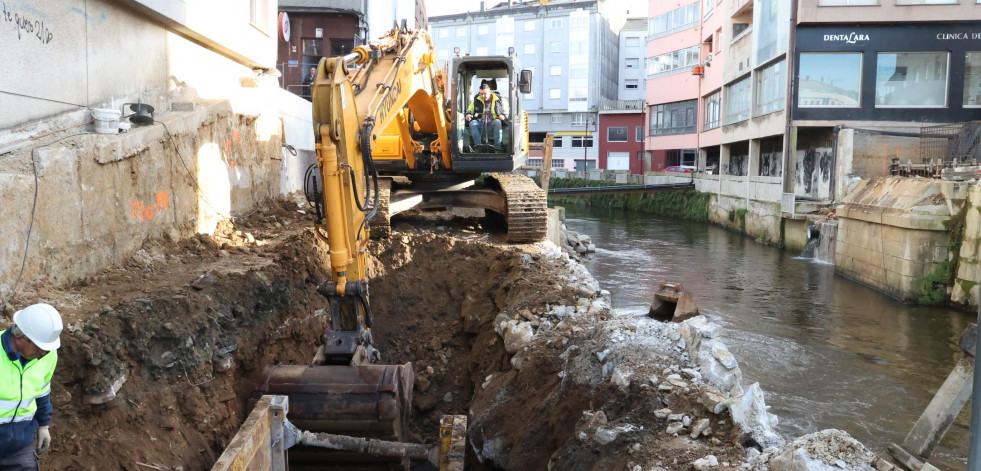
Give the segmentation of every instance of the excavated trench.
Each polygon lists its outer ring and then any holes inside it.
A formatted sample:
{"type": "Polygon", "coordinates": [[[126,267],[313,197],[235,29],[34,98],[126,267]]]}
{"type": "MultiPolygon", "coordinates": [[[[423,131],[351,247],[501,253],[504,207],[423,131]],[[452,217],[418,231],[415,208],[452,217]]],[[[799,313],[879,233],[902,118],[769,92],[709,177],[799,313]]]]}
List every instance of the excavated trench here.
{"type": "MultiPolygon", "coordinates": [[[[53,388],[55,445],[41,465],[54,469],[209,469],[244,419],[254,384],[262,382],[265,368],[278,363],[306,364],[316,349],[325,301],[314,289],[327,278],[325,245],[319,242],[288,202],[234,225],[226,224],[215,237],[201,236],[180,242],[149,241],[129,266],[108,271],[65,290],[53,301],[62,307],[67,326],[53,388]]],[[[525,360],[527,374],[519,375],[495,326],[503,320],[544,313],[546,304],[574,304],[583,293],[555,281],[561,263],[542,255],[532,246],[515,247],[481,240],[481,220],[457,219],[446,221],[420,220],[398,227],[390,239],[370,245],[371,300],[375,317],[374,337],[385,363],[413,363],[416,375],[410,431],[413,442],[435,443],[440,417],[445,414],[468,414],[471,424],[468,469],[544,469],[553,451],[570,435],[589,399],[573,390],[557,395],[559,363],[555,355],[525,360]]]]}

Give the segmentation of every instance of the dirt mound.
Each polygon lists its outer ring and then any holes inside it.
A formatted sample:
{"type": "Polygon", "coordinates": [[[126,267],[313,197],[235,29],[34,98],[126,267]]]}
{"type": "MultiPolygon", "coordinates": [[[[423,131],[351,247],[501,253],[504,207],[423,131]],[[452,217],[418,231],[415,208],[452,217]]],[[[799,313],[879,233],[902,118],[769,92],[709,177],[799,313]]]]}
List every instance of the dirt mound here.
{"type": "MultiPolygon", "coordinates": [[[[610,310],[608,297],[583,267],[550,244],[512,246],[501,244],[502,234],[486,235],[483,218],[450,216],[403,218],[394,222],[392,238],[369,244],[374,336],[384,363],[413,362],[416,375],[411,433],[414,441],[434,443],[442,414],[465,414],[470,418],[468,470],[690,469],[695,461],[713,454],[719,463],[714,469],[737,469],[744,453],[730,419],[701,402],[709,382],[697,380],[698,368],[661,323],[647,318],[623,319],[610,310]],[[623,348],[653,339],[653,347],[631,353],[623,348]]],[[[53,450],[42,458],[42,467],[54,469],[208,469],[245,418],[253,385],[263,382],[265,368],[278,363],[306,364],[316,350],[325,302],[315,288],[329,277],[326,248],[315,236],[294,202],[286,201],[221,227],[215,236],[179,241],[149,241],[131,263],[63,290],[47,289],[35,298],[54,303],[65,315],[67,326],[53,388],[53,450]]],[[[23,295],[17,305],[34,301],[23,295]]]]}

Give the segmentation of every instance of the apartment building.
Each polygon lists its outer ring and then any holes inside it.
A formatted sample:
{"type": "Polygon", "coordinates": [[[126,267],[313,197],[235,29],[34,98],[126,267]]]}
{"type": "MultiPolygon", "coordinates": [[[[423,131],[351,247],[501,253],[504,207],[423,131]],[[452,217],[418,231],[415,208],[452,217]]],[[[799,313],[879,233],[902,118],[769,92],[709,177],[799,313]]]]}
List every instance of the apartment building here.
{"type": "Polygon", "coordinates": [[[647,169],[657,171],[670,166],[683,165],[698,166],[700,170],[716,171],[719,166],[720,145],[722,132],[720,128],[722,69],[722,27],[724,14],[722,0],[698,0],[679,4],[651,0],[649,4],[649,12],[646,73],[647,127],[646,148],[650,156],[647,169]]]}
{"type": "MultiPolygon", "coordinates": [[[[523,107],[529,114],[531,141],[541,141],[549,131],[555,134],[552,164],[553,168],[582,169],[598,168],[598,143],[594,138],[598,121],[597,114],[601,100],[617,98],[618,80],[618,34],[625,20],[625,3],[620,1],[554,1],[542,6],[538,0],[524,3],[502,3],[473,12],[429,17],[429,23],[439,60],[445,63],[458,46],[461,54],[480,55],[506,55],[512,46],[521,66],[533,71],[533,92],[522,96],[523,107]]],[[[529,165],[541,164],[530,158],[529,165]]]]}
{"type": "Polygon", "coordinates": [[[616,100],[601,100],[598,112],[599,122],[599,169],[628,171],[633,174],[641,174],[650,168],[644,152],[645,122],[645,96],[646,84],[643,65],[646,58],[646,40],[647,18],[629,18],[620,31],[619,46],[619,84],[616,100]]]}
{"type": "Polygon", "coordinates": [[[907,137],[903,146],[894,144],[905,135],[918,135],[924,126],[981,120],[981,1],[970,0],[799,0],[796,25],[793,86],[790,137],[796,143],[791,163],[797,170],[785,190],[798,196],[831,199],[842,194],[845,177],[851,175],[867,178],[889,175],[892,159],[917,162],[934,157],[923,154],[920,139],[907,137]],[[894,132],[891,145],[872,135],[851,133],[851,156],[839,156],[835,154],[836,126],[847,128],[874,128],[879,132],[894,132]],[[842,174],[836,179],[835,168],[842,174]]]}

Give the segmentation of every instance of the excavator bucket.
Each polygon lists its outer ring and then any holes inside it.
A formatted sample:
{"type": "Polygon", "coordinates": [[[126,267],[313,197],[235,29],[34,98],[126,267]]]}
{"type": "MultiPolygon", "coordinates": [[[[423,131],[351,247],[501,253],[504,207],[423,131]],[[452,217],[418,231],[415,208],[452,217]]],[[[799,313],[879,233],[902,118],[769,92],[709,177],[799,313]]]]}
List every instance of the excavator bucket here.
{"type": "MultiPolygon", "coordinates": [[[[378,439],[390,441],[405,441],[408,433],[408,416],[410,412],[414,374],[411,363],[401,365],[321,366],[279,365],[267,369],[267,381],[255,389],[260,394],[288,395],[290,407],[288,418],[294,425],[303,430],[378,439]]],[[[307,447],[295,447],[289,450],[290,470],[321,469],[344,470],[407,470],[408,461],[404,460],[307,447]]]]}

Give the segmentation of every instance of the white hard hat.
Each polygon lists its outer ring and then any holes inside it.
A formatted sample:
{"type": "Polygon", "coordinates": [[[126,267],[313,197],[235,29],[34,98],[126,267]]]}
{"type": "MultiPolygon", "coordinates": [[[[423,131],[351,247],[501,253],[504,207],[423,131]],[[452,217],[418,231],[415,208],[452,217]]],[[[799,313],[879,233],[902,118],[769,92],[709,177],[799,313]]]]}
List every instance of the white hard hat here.
{"type": "Polygon", "coordinates": [[[16,312],[13,317],[13,321],[26,337],[42,350],[49,351],[59,348],[61,344],[59,336],[63,328],[61,315],[53,306],[43,303],[39,303],[27,307],[16,312]]]}

